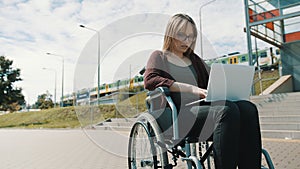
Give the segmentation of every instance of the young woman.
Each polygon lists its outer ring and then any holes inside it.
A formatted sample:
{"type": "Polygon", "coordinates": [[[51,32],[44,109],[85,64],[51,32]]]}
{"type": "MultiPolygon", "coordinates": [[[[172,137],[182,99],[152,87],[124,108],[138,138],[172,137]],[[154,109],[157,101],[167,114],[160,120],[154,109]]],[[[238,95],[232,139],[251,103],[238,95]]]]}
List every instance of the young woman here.
{"type": "Polygon", "coordinates": [[[259,123],[258,112],[256,106],[248,101],[220,101],[209,103],[208,102],[192,106],[185,106],[186,104],[201,98],[205,98],[207,94],[207,87],[209,76],[209,68],[201,58],[194,53],[197,34],[196,26],[192,18],[184,14],[176,14],[170,19],[166,28],[163,47],[162,51],[154,51],[148,60],[144,77],[144,84],[146,89],[151,90],[161,86],[168,87],[171,92],[171,96],[179,112],[178,117],[180,137],[193,136],[203,140],[212,136],[214,144],[213,150],[216,168],[221,169],[234,169],[238,167],[240,169],[259,169],[261,166],[261,137],[259,123]]]}

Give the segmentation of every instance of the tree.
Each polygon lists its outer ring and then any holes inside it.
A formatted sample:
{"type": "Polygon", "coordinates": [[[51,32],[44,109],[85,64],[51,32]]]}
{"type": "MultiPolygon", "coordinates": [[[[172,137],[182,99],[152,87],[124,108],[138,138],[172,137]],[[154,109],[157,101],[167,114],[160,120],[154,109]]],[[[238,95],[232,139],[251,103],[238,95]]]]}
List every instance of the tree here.
{"type": "Polygon", "coordinates": [[[12,68],[13,61],[5,58],[4,56],[0,56],[0,111],[8,111],[12,112],[18,110],[20,110],[21,106],[25,103],[24,96],[22,93],[22,88],[14,87],[14,83],[22,80],[20,77],[20,69],[17,68],[15,69],[12,68]]]}
{"type": "Polygon", "coordinates": [[[54,106],[54,104],[51,98],[51,94],[49,94],[48,90],[46,94],[42,94],[38,96],[38,99],[35,104],[35,107],[41,109],[46,109],[53,108],[54,106]]]}

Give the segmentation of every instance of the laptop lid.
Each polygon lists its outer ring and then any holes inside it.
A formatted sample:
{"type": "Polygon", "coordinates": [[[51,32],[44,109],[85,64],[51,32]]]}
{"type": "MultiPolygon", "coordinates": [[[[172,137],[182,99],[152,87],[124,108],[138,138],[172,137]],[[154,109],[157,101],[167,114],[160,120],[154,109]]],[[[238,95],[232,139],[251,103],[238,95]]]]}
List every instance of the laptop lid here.
{"type": "Polygon", "coordinates": [[[253,83],[253,79],[255,68],[254,66],[225,64],[215,63],[211,65],[211,67],[210,76],[208,84],[208,93],[206,99],[206,101],[229,100],[233,101],[240,100],[249,100],[250,95],[251,91],[251,87],[253,83]]]}

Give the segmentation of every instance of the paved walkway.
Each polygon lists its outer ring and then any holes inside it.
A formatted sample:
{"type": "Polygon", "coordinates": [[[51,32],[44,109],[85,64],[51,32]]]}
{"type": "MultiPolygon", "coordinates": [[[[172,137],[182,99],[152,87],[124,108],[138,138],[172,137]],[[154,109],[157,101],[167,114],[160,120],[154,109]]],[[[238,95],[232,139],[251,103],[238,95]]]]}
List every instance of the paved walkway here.
{"type": "Polygon", "coordinates": [[[295,140],[277,139],[263,139],[263,147],[269,152],[273,162],[276,169],[300,169],[300,140],[295,140]]]}
{"type": "MultiPolygon", "coordinates": [[[[106,169],[111,168],[118,169],[122,169],[126,168],[127,164],[126,158],[107,152],[102,149],[88,138],[82,130],[0,130],[0,168],[3,169],[106,169]]],[[[126,150],[127,142],[122,145],[116,145],[126,150]]],[[[114,138],[111,137],[111,142],[114,142],[114,138]]],[[[108,132],[103,131],[104,135],[108,132]]]]}
{"type": "MultiPolygon", "coordinates": [[[[83,130],[42,130],[0,129],[0,168],[3,169],[108,169],[106,168],[122,169],[127,168],[127,152],[128,134],[118,132],[104,131],[88,130],[84,133],[83,130]]],[[[276,169],[283,169],[287,168],[292,169],[296,169],[300,168],[300,140],[268,139],[263,139],[263,146],[269,151],[276,169]]]]}

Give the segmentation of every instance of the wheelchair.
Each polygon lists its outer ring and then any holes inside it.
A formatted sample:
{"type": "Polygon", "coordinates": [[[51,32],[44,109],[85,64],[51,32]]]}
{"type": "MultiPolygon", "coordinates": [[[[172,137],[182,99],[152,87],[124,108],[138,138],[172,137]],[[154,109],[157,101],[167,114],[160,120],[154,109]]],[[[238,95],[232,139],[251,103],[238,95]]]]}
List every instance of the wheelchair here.
{"type": "MultiPolygon", "coordinates": [[[[213,152],[213,143],[211,139],[202,141],[200,141],[196,138],[188,137],[184,138],[180,138],[179,133],[177,117],[177,109],[171,98],[168,88],[164,87],[160,87],[155,90],[148,92],[146,100],[147,111],[139,115],[131,130],[128,147],[128,165],[129,169],[150,168],[156,169],[160,168],[165,169],[171,169],[177,167],[179,167],[178,162],[179,159],[186,163],[187,169],[203,169],[205,168],[210,169],[214,168],[213,152]],[[154,108],[158,101],[162,101],[161,98],[167,103],[163,110],[154,108]]],[[[267,151],[263,149],[262,152],[265,160],[265,164],[261,166],[261,169],[274,169],[272,161],[267,151]]]]}

